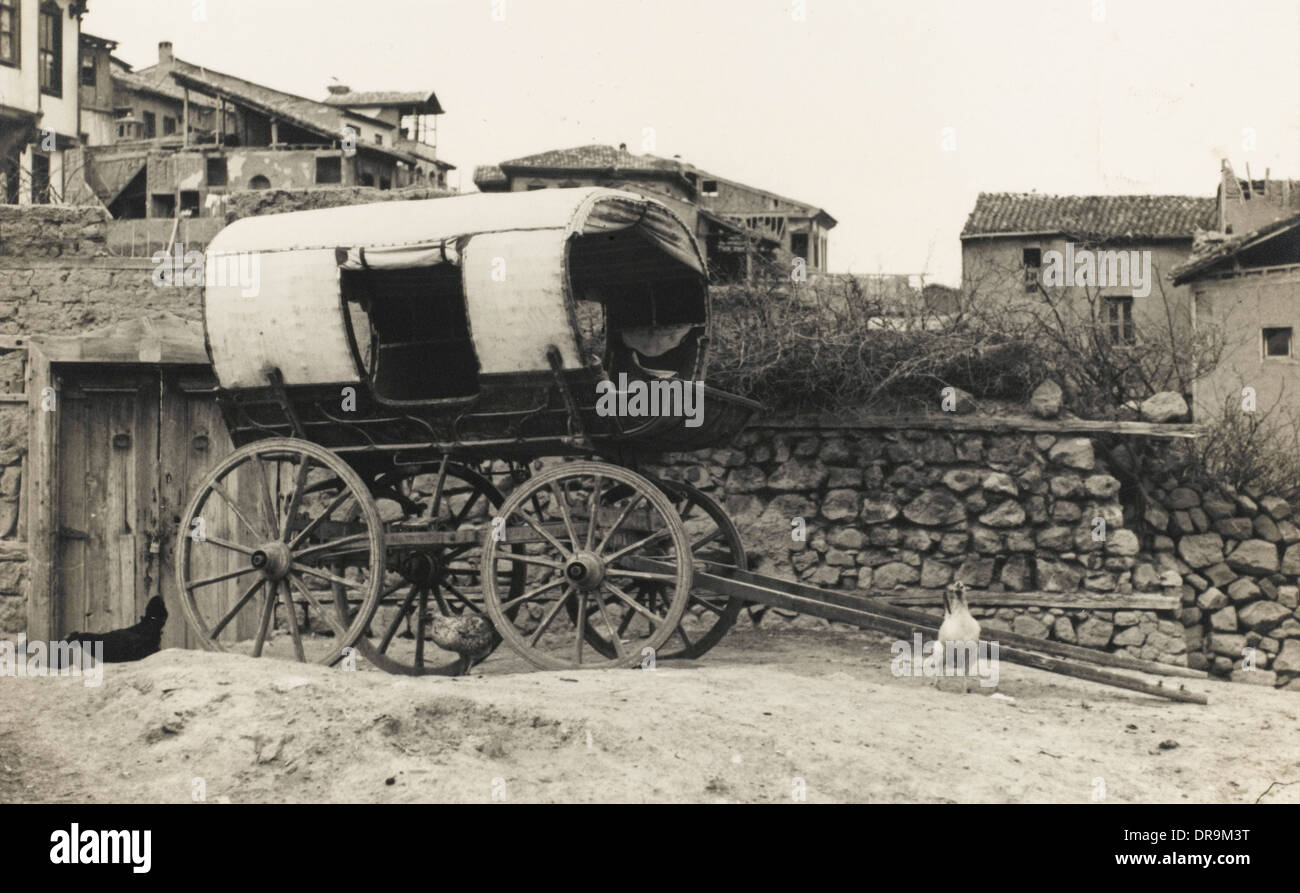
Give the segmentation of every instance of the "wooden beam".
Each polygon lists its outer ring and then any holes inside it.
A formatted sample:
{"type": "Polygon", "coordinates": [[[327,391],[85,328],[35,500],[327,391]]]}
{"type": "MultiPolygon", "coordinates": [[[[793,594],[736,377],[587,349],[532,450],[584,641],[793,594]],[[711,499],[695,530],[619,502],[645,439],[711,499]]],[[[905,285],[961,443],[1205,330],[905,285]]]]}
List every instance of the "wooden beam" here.
{"type": "Polygon", "coordinates": [[[953,414],[931,414],[907,416],[893,416],[862,414],[847,411],[833,415],[815,415],[795,416],[785,420],[752,422],[748,427],[752,429],[804,430],[897,430],[915,429],[972,431],[988,433],[1103,433],[1172,438],[1197,438],[1203,435],[1203,426],[1194,424],[1163,424],[1147,422],[1070,419],[1044,419],[1010,416],[960,416],[953,414]]]}
{"type": "Polygon", "coordinates": [[[57,445],[59,399],[57,380],[49,359],[36,344],[28,347],[26,390],[31,397],[28,406],[28,452],[23,484],[27,492],[29,559],[29,589],[27,611],[27,634],[30,640],[50,640],[57,627],[55,593],[58,482],[57,445]]]}
{"type": "MultiPolygon", "coordinates": [[[[921,635],[937,636],[939,618],[919,614],[863,598],[751,573],[731,567],[713,566],[711,571],[695,572],[696,584],[715,592],[886,633],[906,639],[921,635]]],[[[1060,643],[989,630],[990,639],[981,639],[981,644],[996,645],[998,658],[1051,672],[1178,701],[1205,704],[1208,700],[1205,695],[1178,687],[1153,684],[1141,679],[1046,655],[1061,652],[1060,643]],[[1015,645],[1015,641],[1031,643],[1034,651],[1015,645]]],[[[1150,668],[1147,672],[1202,678],[1203,674],[1184,667],[1167,666],[1067,645],[1093,662],[1133,668],[1134,663],[1150,668]]],[[[662,573],[673,571],[672,566],[659,560],[639,557],[625,559],[630,569],[662,573]]]]}
{"type": "MultiPolygon", "coordinates": [[[[1179,610],[1182,606],[1180,596],[1155,593],[1109,594],[1097,596],[1081,593],[1065,593],[1036,591],[1004,592],[967,590],[967,601],[973,607],[1030,606],[1076,610],[1179,610]]],[[[868,595],[897,605],[942,606],[942,591],[907,588],[894,590],[869,590],[868,595]]]]}

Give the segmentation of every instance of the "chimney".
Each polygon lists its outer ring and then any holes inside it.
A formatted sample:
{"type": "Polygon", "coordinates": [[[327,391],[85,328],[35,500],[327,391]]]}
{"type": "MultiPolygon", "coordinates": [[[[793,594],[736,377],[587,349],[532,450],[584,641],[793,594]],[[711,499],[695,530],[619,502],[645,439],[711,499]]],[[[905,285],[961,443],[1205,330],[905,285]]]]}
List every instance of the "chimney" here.
{"type": "Polygon", "coordinates": [[[352,92],[349,86],[342,84],[329,84],[327,90],[332,95],[343,95],[352,92]]]}
{"type": "Polygon", "coordinates": [[[173,45],[171,41],[161,41],[158,45],[158,64],[168,64],[173,62],[173,45]]]}

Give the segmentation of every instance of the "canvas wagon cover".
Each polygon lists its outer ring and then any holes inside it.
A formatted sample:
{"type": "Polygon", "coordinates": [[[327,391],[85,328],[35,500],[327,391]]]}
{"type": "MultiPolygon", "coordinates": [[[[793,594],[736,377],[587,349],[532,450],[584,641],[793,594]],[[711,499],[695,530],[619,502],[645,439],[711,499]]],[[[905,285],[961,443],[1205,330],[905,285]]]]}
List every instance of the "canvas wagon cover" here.
{"type": "Polygon", "coordinates": [[[602,187],[472,195],[404,202],[400,201],[298,212],[243,219],[220,231],[208,248],[205,273],[205,324],[214,367],[222,388],[265,387],[269,369],[279,368],[287,385],[355,382],[358,375],[349,346],[340,295],[339,269],[406,269],[444,262],[460,264],[470,326],[482,373],[547,370],[546,347],[558,346],[567,369],[582,365],[573,328],[566,255],[569,236],[637,228],[645,238],[700,276],[704,265],[691,232],[667,207],[649,198],[602,187]]]}

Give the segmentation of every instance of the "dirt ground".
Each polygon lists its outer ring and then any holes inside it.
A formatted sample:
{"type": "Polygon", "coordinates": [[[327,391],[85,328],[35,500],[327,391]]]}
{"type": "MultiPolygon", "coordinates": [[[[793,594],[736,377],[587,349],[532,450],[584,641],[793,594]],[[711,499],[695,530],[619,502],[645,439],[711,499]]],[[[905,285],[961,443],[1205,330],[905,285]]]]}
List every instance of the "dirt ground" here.
{"type": "Polygon", "coordinates": [[[1003,663],[997,697],[941,691],[930,679],[893,677],[888,640],[874,634],[829,630],[737,630],[705,659],[638,671],[531,672],[504,648],[467,677],[402,678],[230,655],[168,650],[137,664],[109,665],[99,688],[75,678],[0,678],[0,802],[188,802],[201,796],[209,802],[793,802],[805,790],[807,802],[1300,802],[1300,693],[1190,679],[1187,687],[1208,693],[1210,706],[1170,702],[1003,663]]]}

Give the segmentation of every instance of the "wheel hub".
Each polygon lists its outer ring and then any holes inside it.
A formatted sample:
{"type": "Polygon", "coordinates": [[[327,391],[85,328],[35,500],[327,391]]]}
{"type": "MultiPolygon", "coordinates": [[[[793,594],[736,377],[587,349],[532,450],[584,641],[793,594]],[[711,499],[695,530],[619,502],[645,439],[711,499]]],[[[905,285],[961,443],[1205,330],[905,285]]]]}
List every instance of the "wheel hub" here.
{"type": "Polygon", "coordinates": [[[268,579],[277,580],[284,578],[287,574],[291,564],[292,556],[288,547],[284,542],[272,541],[261,546],[251,554],[250,560],[253,567],[261,571],[268,579]]]}
{"type": "Polygon", "coordinates": [[[605,565],[599,556],[592,552],[580,551],[573,555],[565,567],[564,572],[566,578],[581,589],[586,590],[594,589],[600,586],[605,576],[605,565]]]}

